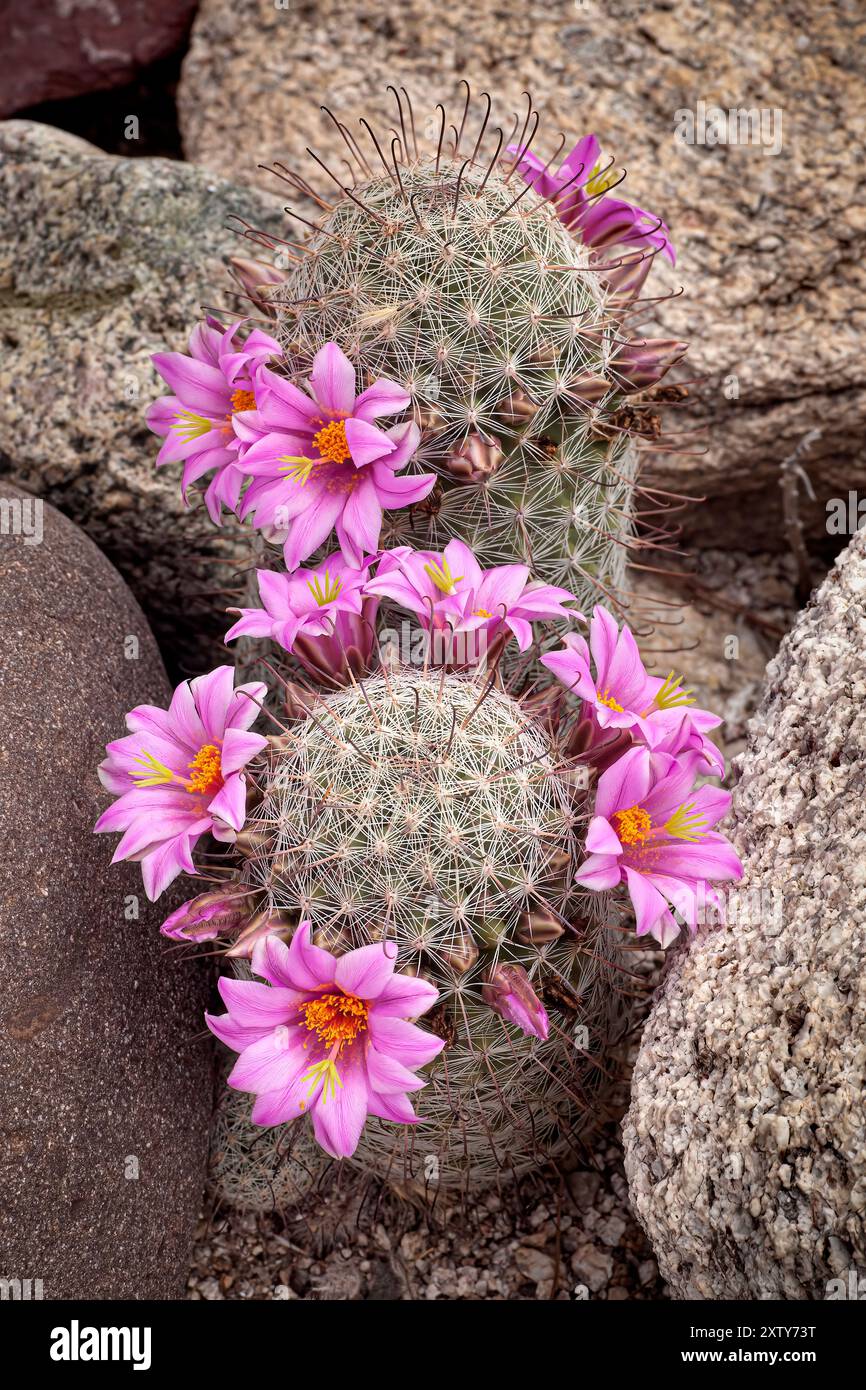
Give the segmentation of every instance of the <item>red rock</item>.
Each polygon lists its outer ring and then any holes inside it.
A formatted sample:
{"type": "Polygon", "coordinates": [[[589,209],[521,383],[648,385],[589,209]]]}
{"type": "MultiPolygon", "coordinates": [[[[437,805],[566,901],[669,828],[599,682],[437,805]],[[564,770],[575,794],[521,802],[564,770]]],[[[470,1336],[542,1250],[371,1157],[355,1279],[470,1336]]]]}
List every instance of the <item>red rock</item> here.
{"type": "Polygon", "coordinates": [[[93,836],[92,825],[109,801],[95,774],[106,740],[123,735],[125,711],[141,702],[164,703],[170,691],[159,655],[143,615],[117,572],[84,534],[53,508],[4,483],[0,485],[0,608],[4,645],[0,714],[0,953],[3,975],[0,1009],[0,1278],[41,1280],[44,1299],[176,1298],[183,1295],[194,1225],[202,1196],[212,1090],[210,1046],[201,1036],[209,976],[204,968],[167,949],[157,927],[185,892],[149,905],[135,864],[110,865],[113,837],[93,836]]]}
{"type": "Polygon", "coordinates": [[[4,15],[4,60],[0,74],[0,116],[5,116],[42,102],[125,85],[146,65],[175,51],[186,36],[196,9],[196,0],[42,0],[39,5],[11,5],[4,15]]]}

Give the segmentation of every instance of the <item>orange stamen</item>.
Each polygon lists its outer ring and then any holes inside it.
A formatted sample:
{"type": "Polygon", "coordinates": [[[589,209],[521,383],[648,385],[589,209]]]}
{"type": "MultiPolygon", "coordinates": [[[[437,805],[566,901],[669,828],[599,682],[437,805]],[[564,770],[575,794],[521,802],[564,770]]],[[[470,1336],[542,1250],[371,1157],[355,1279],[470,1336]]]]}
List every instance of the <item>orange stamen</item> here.
{"type": "Polygon", "coordinates": [[[255,395],[252,390],[244,389],[238,389],[232,395],[232,412],[235,413],[256,409],[256,404],[255,395]]]}
{"type": "Polygon", "coordinates": [[[323,459],[333,463],[341,464],[347,461],[352,457],[347,443],[345,421],[339,420],[330,422],[322,427],[314,436],[313,443],[323,459]]]}
{"type": "Polygon", "coordinates": [[[618,837],[621,843],[625,845],[641,845],[649,838],[652,828],[652,822],[649,813],[639,805],[614,813],[613,820],[618,837]]]}
{"type": "Polygon", "coordinates": [[[306,1028],[315,1033],[328,1049],[336,1047],[338,1052],[347,1044],[353,1042],[359,1033],[367,1028],[368,1007],[366,1002],[350,994],[332,993],[305,1002],[300,1007],[304,1017],[306,1028]]]}
{"type": "Polygon", "coordinates": [[[197,793],[206,793],[217,789],[223,785],[223,779],[221,771],[221,750],[215,745],[209,744],[202,747],[188,765],[191,775],[186,787],[189,791],[197,793]]]}

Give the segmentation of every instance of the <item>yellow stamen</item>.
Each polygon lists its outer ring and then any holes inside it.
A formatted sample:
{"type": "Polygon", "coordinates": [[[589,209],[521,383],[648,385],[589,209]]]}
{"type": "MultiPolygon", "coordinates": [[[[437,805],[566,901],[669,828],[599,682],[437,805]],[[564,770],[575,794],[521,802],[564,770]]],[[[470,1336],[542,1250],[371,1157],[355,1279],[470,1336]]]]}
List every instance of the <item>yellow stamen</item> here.
{"type": "Polygon", "coordinates": [[[331,580],[327,569],[323,575],[324,583],[323,588],[318,575],[312,580],[307,582],[307,586],[320,608],[337,599],[342,589],[342,582],[338,576],[331,580]]]}
{"type": "Polygon", "coordinates": [[[617,182],[618,174],[614,167],[603,173],[601,171],[601,160],[594,167],[586,184],[586,191],[589,196],[601,195],[617,182]]]}
{"type": "Polygon", "coordinates": [[[666,709],[695,704],[693,689],[684,689],[681,681],[672,670],[667,677],[654,698],[653,704],[658,709],[666,709]]]}
{"type": "Polygon", "coordinates": [[[317,461],[304,456],[282,456],[279,460],[280,464],[287,465],[279,470],[285,473],[301,486],[305,485],[309,479],[313,470],[316,466],[317,461]]]}
{"type": "Polygon", "coordinates": [[[352,456],[347,442],[345,420],[331,421],[322,427],[314,436],[313,443],[318,450],[324,460],[339,464],[348,461],[352,456]]]}
{"type": "Polygon", "coordinates": [[[188,791],[199,793],[207,792],[222,785],[221,760],[220,749],[215,745],[209,744],[203,746],[187,766],[192,774],[187,784],[188,791]]]}
{"type": "Polygon", "coordinates": [[[234,413],[256,409],[256,401],[254,391],[246,389],[238,389],[231,396],[233,414],[234,413]]]}
{"type": "Polygon", "coordinates": [[[694,803],[687,803],[678,808],[664,825],[663,829],[669,836],[689,842],[694,842],[703,839],[705,832],[697,828],[706,822],[703,814],[693,812],[694,803]]]}
{"type": "Polygon", "coordinates": [[[452,594],[457,583],[462,580],[463,576],[452,576],[448,561],[443,557],[441,563],[435,561],[424,565],[424,569],[438,589],[445,594],[452,594]]]}
{"type": "MultiPolygon", "coordinates": [[[[316,1088],[321,1078],[324,1082],[321,1099],[324,1105],[330,1093],[331,1098],[336,1096],[337,1087],[342,1088],[343,1084],[335,1063],[333,1059],[329,1057],[311,1067],[304,1075],[302,1079],[310,1082],[307,1098],[309,1100],[316,1088]]],[[[304,1103],[300,1103],[300,1109],[305,1109],[304,1103]]]]}
{"type": "Polygon", "coordinates": [[[184,443],[189,443],[194,439],[199,438],[216,428],[214,421],[188,410],[180,410],[175,417],[175,432],[184,443]]]}
{"type": "Polygon", "coordinates": [[[492,618],[493,616],[491,612],[484,608],[481,608],[474,610],[473,615],[488,619],[492,618]]]}
{"type": "Polygon", "coordinates": [[[132,781],[136,787],[145,787],[169,784],[176,781],[183,785],[183,779],[169,769],[151,754],[141,749],[141,756],[133,759],[147,769],[146,774],[134,776],[132,781]]]}
{"type": "Polygon", "coordinates": [[[598,703],[606,706],[615,712],[622,713],[623,709],[622,705],[617,702],[614,698],[610,696],[608,689],[604,691],[597,691],[596,696],[598,703]]]}
{"type": "Polygon", "coordinates": [[[614,813],[613,822],[620,842],[624,845],[641,845],[649,838],[652,828],[652,822],[649,813],[639,805],[614,813]]]}
{"type": "Polygon", "coordinates": [[[338,1053],[348,1043],[353,1042],[359,1032],[366,1030],[368,1007],[364,1001],[352,995],[343,993],[331,993],[307,1001],[300,1006],[308,1030],[315,1032],[325,1046],[336,1049],[338,1053]]]}

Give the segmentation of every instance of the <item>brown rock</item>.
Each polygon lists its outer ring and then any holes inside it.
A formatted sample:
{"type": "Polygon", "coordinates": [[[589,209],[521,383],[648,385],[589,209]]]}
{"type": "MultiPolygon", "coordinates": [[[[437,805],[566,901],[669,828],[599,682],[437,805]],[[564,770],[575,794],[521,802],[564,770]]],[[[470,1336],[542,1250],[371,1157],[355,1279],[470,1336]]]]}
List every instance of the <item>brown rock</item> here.
{"type": "Polygon", "coordinates": [[[744,748],[747,723],[761,699],[766,665],[794,620],[797,608],[791,556],[763,552],[750,555],[742,551],[711,549],[692,553],[689,562],[692,570],[677,580],[635,568],[630,580],[636,600],[631,616],[645,661],[654,675],[663,677],[674,670],[693,691],[697,706],[712,710],[725,721],[712,735],[728,762],[744,748]]]}
{"type": "Polygon", "coordinates": [[[300,0],[282,9],[269,0],[202,0],[179,90],[179,111],[187,155],[232,178],[274,185],[256,166],[281,159],[325,187],[328,181],[304,152],[309,144],[341,173],[342,143],[318,107],[323,100],[361,137],[357,116],[380,117],[389,140],[395,120],[386,84],[405,85],[413,95],[419,125],[439,129],[434,103],[441,100],[460,118],[459,78],[494,94],[507,134],[527,86],[543,114],[538,151],[552,155],[561,129],[570,137],[592,130],[630,169],[625,195],[667,219],[680,257],[675,270],[659,262],[650,295],[685,287],[686,295],[660,307],[646,330],[693,344],[680,378],[708,378],[686,409],[668,412],[669,428],[708,428],[708,453],[651,459],[661,485],[710,498],[710,505],[675,518],[704,543],[770,551],[786,548],[778,480],[780,463],[793,457],[809,475],[817,497],[800,503],[809,533],[827,540],[827,502],[865,485],[866,366],[859,344],[866,318],[866,222],[857,192],[866,119],[862,56],[866,17],[854,0],[817,10],[804,1],[670,5],[669,0],[584,6],[565,0],[513,8],[488,0],[466,7],[434,7],[415,0],[385,12],[371,0],[300,0]],[[766,143],[686,144],[674,137],[678,111],[696,111],[696,97],[725,109],[765,111],[766,143]],[[781,152],[764,153],[774,145],[772,120],[781,121],[781,152]]]}
{"type": "Polygon", "coordinates": [[[186,35],[196,7],[196,0],[94,0],[42,0],[39,5],[11,5],[4,8],[4,60],[0,74],[0,117],[43,102],[128,84],[144,66],[175,51],[186,35]]]}
{"type": "Polygon", "coordinates": [[[123,735],[123,714],[138,702],[164,703],[169,692],[162,664],[143,614],[110,564],[81,532],[52,508],[2,483],[0,487],[0,613],[4,634],[4,679],[0,696],[0,810],[4,831],[0,861],[0,936],[4,982],[0,1016],[0,1278],[42,1280],[44,1298],[170,1298],[182,1296],[190,1243],[202,1193],[211,1095],[210,1048],[200,1040],[208,974],[165,947],[157,929],[173,902],[147,903],[137,865],[110,865],[112,846],[91,829],[108,800],[95,775],[106,741],[123,735]]]}

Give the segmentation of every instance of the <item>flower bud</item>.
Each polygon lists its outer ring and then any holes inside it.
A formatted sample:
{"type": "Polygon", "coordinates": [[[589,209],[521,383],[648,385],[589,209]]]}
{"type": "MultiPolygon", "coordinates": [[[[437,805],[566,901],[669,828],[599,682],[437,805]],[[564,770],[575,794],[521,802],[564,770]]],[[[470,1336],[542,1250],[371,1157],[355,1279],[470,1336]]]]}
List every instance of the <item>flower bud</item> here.
{"type": "Polygon", "coordinates": [[[564,929],[557,915],[549,907],[543,906],[522,913],[520,923],[516,935],[523,944],[541,947],[559,938],[564,933],[564,929]]]}
{"type": "Polygon", "coordinates": [[[534,991],[525,970],[521,966],[501,963],[488,972],[482,990],[482,997],[487,1005],[507,1021],[516,1024],[525,1034],[546,1040],[549,1033],[549,1021],[546,1011],[534,991]]]}
{"type": "Polygon", "coordinates": [[[275,307],[268,297],[268,291],[271,286],[282,284],[286,278],[285,272],[263,262],[243,257],[232,257],[230,261],[230,272],[245,294],[249,296],[256,306],[270,316],[276,317],[275,307]]]}
{"type": "Polygon", "coordinates": [[[273,840],[273,832],[264,830],[247,827],[236,835],[233,842],[233,848],[244,857],[249,858],[257,855],[259,851],[270,845],[273,840]]]}
{"type": "Polygon", "coordinates": [[[232,946],[225,952],[226,956],[233,958],[250,958],[255,944],[259,939],[272,934],[282,934],[284,939],[288,937],[294,924],[282,914],[264,909],[254,915],[240,933],[232,946]]]}
{"type": "Polygon", "coordinates": [[[530,401],[524,392],[520,390],[515,390],[501,401],[496,408],[496,413],[501,420],[510,426],[518,428],[529,422],[537,414],[539,407],[530,401]]]}
{"type": "Polygon", "coordinates": [[[160,927],[161,934],[174,940],[197,942],[206,941],[235,932],[248,919],[251,901],[248,894],[220,888],[200,895],[186,902],[168,917],[160,927]]]}
{"type": "Polygon", "coordinates": [[[689,344],[680,341],[643,339],[623,344],[611,357],[609,365],[612,374],[619,388],[628,393],[646,390],[657,383],[686,353],[689,344]]]}
{"type": "Polygon", "coordinates": [[[614,383],[606,377],[593,373],[586,373],[571,379],[568,384],[568,395],[580,406],[589,406],[597,404],[600,400],[614,389],[614,383]]]}
{"type": "Polygon", "coordinates": [[[479,955],[479,950],[473,938],[467,933],[463,933],[456,937],[440,952],[445,961],[456,974],[463,974],[470,970],[477,960],[479,955]]]}
{"type": "Polygon", "coordinates": [[[493,475],[505,457],[499,446],[500,441],[492,437],[488,440],[483,439],[480,435],[472,434],[460,446],[445,459],[445,466],[452,477],[462,482],[483,483],[493,475]]]}

